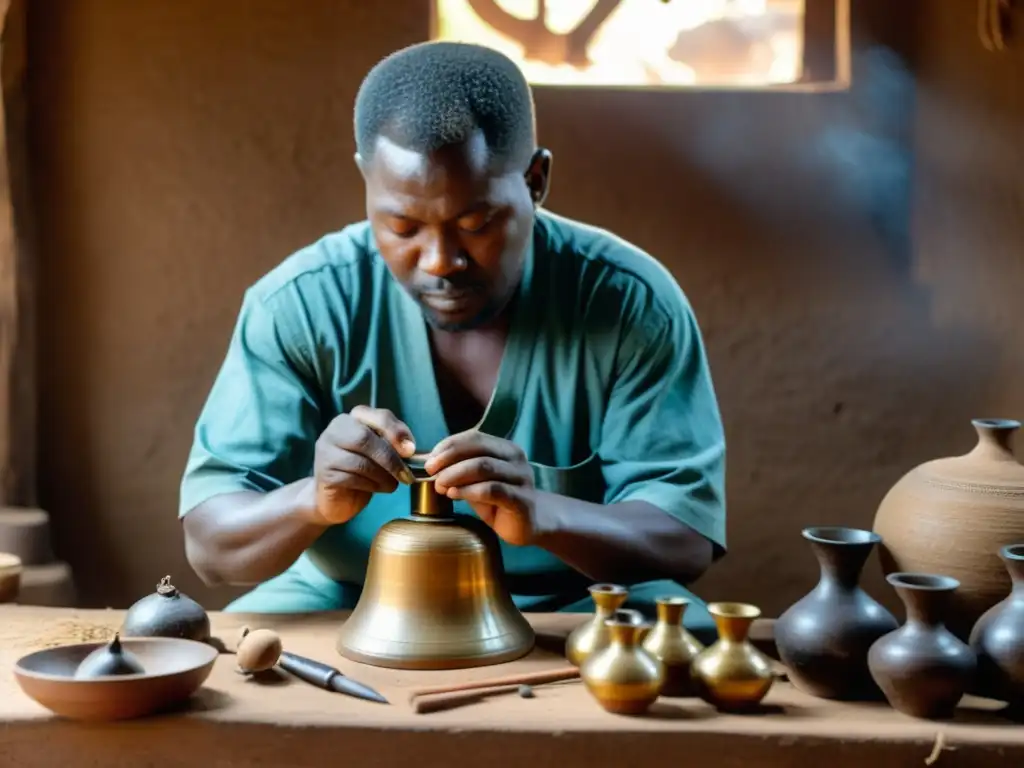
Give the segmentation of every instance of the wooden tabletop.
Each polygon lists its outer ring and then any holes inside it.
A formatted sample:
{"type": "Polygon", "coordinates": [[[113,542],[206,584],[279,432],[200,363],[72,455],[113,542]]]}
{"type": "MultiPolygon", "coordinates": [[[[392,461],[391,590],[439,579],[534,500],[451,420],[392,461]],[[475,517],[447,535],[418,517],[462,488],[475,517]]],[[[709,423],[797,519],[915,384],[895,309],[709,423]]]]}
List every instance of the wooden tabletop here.
{"type": "Polygon", "coordinates": [[[286,649],[334,665],[353,678],[369,684],[389,698],[393,706],[383,706],[323,691],[289,677],[268,685],[236,674],[232,656],[222,656],[188,712],[122,723],[91,725],[61,721],[22,694],[9,670],[20,656],[41,648],[98,638],[117,629],[124,612],[0,606],[0,661],[8,671],[0,680],[0,765],[9,768],[76,763],[82,749],[108,756],[95,765],[316,765],[358,755],[353,765],[440,765],[466,759],[466,750],[486,751],[488,765],[571,766],[619,765],[618,754],[631,763],[665,759],[664,749],[706,756],[716,767],[738,765],[806,765],[810,759],[828,759],[834,768],[849,756],[852,765],[920,765],[934,750],[938,766],[1019,764],[1024,754],[1024,728],[1000,718],[995,702],[967,699],[953,723],[912,720],[882,705],[855,705],[817,700],[779,682],[770,693],[762,714],[723,716],[699,700],[661,700],[646,717],[622,717],[604,713],[578,682],[536,688],[533,700],[504,695],[446,711],[418,715],[408,706],[409,689],[566,665],[552,649],[585,616],[557,614],[529,615],[542,641],[531,655],[517,662],[472,670],[436,672],[396,671],[364,666],[339,657],[333,643],[344,614],[289,616],[211,614],[214,632],[231,646],[240,626],[275,628],[281,635],[286,649]]]}

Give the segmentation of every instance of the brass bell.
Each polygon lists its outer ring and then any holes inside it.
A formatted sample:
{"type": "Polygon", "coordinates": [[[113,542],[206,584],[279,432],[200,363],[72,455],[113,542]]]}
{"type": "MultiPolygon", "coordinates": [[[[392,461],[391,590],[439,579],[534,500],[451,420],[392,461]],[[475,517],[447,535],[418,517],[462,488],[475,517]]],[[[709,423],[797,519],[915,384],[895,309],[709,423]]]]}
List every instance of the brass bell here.
{"type": "Polygon", "coordinates": [[[504,569],[497,537],[491,528],[475,517],[455,514],[452,501],[437,492],[420,459],[408,461],[415,480],[411,488],[411,516],[390,521],[380,528],[371,546],[364,587],[356,607],[342,626],[337,641],[337,651],[345,658],[379,667],[428,670],[467,668],[501,663],[522,657],[533,648],[536,634],[513,602],[504,582],[504,569]]]}

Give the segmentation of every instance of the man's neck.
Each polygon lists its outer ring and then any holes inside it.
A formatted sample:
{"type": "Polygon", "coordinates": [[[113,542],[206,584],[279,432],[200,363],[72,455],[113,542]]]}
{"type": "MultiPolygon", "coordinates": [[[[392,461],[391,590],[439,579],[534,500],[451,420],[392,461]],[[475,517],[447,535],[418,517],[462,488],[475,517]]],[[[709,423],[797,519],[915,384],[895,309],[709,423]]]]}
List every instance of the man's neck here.
{"type": "Polygon", "coordinates": [[[504,313],[487,326],[468,331],[451,332],[431,329],[430,335],[435,378],[440,395],[446,421],[451,432],[459,432],[470,428],[479,423],[494,392],[509,330],[508,314],[504,313]]]}
{"type": "Polygon", "coordinates": [[[507,309],[495,317],[480,325],[472,328],[452,330],[427,325],[432,342],[446,348],[457,348],[476,343],[483,339],[495,340],[499,338],[503,340],[507,336],[510,325],[510,313],[507,309]]]}

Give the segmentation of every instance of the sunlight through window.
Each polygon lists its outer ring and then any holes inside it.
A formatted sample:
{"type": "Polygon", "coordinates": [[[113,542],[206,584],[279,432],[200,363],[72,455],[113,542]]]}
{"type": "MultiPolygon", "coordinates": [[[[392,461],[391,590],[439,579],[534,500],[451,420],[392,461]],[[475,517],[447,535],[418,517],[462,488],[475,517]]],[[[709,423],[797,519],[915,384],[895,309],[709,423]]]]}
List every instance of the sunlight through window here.
{"type": "Polygon", "coordinates": [[[516,60],[532,84],[549,85],[641,87],[775,86],[799,82],[803,67],[805,0],[433,0],[432,39],[479,43],[496,49],[516,60]]]}

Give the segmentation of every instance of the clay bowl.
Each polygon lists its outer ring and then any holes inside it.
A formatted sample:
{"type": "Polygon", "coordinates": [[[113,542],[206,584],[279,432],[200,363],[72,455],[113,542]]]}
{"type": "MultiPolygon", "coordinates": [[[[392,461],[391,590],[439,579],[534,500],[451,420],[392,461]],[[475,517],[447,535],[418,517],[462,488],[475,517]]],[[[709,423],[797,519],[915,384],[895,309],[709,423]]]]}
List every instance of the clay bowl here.
{"type": "Polygon", "coordinates": [[[20,590],[22,567],[22,561],[17,555],[0,551],[0,603],[11,603],[16,601],[20,590]]]}
{"type": "Polygon", "coordinates": [[[209,675],[219,652],[211,645],[190,640],[166,638],[125,638],[120,641],[123,648],[136,656],[147,673],[139,675],[110,676],[76,681],[73,676],[79,664],[90,652],[105,645],[101,643],[68,645],[36,652],[23,657],[16,662],[14,672],[18,684],[28,696],[57,715],[75,720],[108,721],[140,717],[181,704],[200,688],[209,675]]]}

